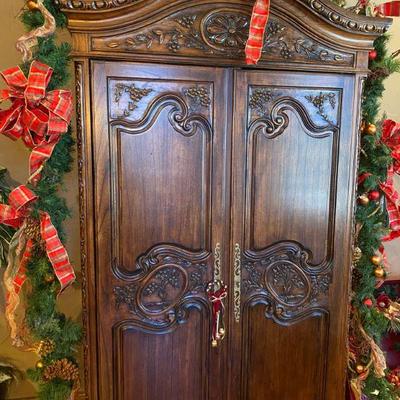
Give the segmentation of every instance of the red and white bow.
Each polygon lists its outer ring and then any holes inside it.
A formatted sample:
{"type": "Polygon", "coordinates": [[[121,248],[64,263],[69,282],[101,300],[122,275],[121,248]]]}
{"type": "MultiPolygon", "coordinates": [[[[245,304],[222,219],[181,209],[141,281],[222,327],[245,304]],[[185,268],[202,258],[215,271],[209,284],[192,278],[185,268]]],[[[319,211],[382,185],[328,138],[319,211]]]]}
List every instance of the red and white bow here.
{"type": "MultiPolygon", "coordinates": [[[[27,219],[32,214],[31,205],[37,200],[37,196],[29,189],[26,186],[22,185],[14,189],[9,195],[8,204],[0,204],[0,223],[18,229],[11,241],[8,257],[8,264],[4,276],[4,281],[7,292],[6,317],[9,323],[11,330],[11,336],[17,346],[19,341],[18,334],[18,329],[15,320],[15,312],[19,303],[19,294],[26,279],[26,268],[31,256],[35,244],[33,239],[26,236],[25,231],[27,219]]],[[[46,252],[62,290],[75,281],[75,274],[67,253],[58,236],[57,230],[53,225],[50,217],[47,212],[39,211],[40,234],[41,238],[45,245],[46,252]]]]}
{"type": "Polygon", "coordinates": [[[7,100],[12,101],[9,109],[0,111],[0,132],[14,140],[21,138],[28,147],[32,149],[29,166],[30,170],[30,182],[35,183],[40,179],[40,173],[44,163],[51,155],[62,134],[66,132],[71,119],[72,111],[72,95],[70,91],[63,90],[45,91],[50,81],[53,71],[50,67],[37,61],[31,63],[28,79],[19,67],[13,67],[0,73],[7,84],[9,88],[0,91],[0,103],[7,100]]]}

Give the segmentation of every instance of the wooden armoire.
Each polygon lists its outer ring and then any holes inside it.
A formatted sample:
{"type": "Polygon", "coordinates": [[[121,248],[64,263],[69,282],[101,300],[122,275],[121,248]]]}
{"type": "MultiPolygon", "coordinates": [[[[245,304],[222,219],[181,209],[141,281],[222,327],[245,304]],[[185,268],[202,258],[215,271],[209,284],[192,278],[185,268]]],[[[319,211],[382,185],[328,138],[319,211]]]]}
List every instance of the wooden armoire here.
{"type": "Polygon", "coordinates": [[[375,39],[389,28],[390,20],[367,18],[341,9],[328,0],[273,0],[262,59],[257,66],[245,66],[244,52],[253,0],[57,0],[68,16],[73,45],[76,81],[84,303],[86,394],[92,400],[345,400],[346,344],[362,82],[368,72],[368,53],[375,39]],[[215,348],[211,344],[212,310],[206,287],[215,279],[224,281],[230,291],[225,301],[225,336],[215,348]]]}

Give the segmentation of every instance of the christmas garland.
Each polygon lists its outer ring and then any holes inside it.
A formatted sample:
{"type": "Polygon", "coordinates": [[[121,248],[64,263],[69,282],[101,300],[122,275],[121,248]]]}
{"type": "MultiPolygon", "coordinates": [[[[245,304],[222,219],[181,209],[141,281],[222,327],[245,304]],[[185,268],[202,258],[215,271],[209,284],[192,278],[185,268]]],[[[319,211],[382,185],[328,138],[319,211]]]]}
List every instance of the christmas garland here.
{"type": "Polygon", "coordinates": [[[397,195],[393,187],[393,173],[399,171],[398,158],[400,154],[400,125],[390,120],[379,121],[380,101],[384,91],[384,81],[391,73],[400,72],[400,62],[392,55],[388,55],[387,48],[388,36],[382,36],[375,41],[375,50],[370,52],[370,73],[365,82],[362,103],[362,117],[360,163],[359,170],[358,203],[356,213],[356,237],[352,286],[353,296],[351,307],[349,342],[349,390],[351,399],[390,400],[400,399],[400,384],[396,371],[387,370],[385,357],[379,346],[382,337],[390,330],[400,331],[400,304],[387,296],[381,286],[387,274],[387,268],[383,242],[399,235],[399,207],[397,195]]]}
{"type": "Polygon", "coordinates": [[[55,27],[66,28],[66,18],[51,0],[27,1],[20,18],[29,32],[17,41],[17,48],[22,51],[24,63],[20,66],[5,71],[1,74],[10,88],[1,92],[0,100],[10,99],[13,105],[7,110],[0,110],[0,132],[14,139],[21,138],[30,150],[30,182],[13,189],[8,185],[5,171],[0,172],[0,264],[8,264],[4,280],[8,292],[6,311],[15,344],[25,350],[36,352],[40,358],[33,369],[28,371],[28,376],[39,385],[39,400],[57,400],[72,399],[79,388],[79,370],[76,358],[77,348],[81,340],[81,327],[57,309],[57,298],[61,290],[73,282],[75,277],[66,252],[61,242],[66,237],[61,226],[70,213],[63,198],[58,195],[58,190],[63,184],[64,175],[71,170],[74,142],[70,125],[72,97],[70,92],[56,89],[66,85],[69,78],[70,47],[68,43],[57,44],[53,31],[55,27]],[[26,280],[25,313],[22,325],[17,322],[16,308],[19,302],[19,291],[26,280]]]}

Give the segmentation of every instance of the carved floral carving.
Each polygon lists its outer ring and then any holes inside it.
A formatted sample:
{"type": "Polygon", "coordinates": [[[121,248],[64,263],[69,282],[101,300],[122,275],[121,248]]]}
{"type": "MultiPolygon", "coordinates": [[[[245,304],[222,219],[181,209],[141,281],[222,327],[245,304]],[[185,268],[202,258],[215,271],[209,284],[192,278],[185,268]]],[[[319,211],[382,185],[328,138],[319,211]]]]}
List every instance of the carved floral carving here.
{"type": "Polygon", "coordinates": [[[283,242],[259,252],[246,252],[242,256],[242,290],[244,301],[253,304],[260,302],[266,304],[266,317],[275,319],[279,322],[289,323],[297,320],[308,314],[313,308],[320,308],[324,303],[332,278],[332,266],[329,262],[316,267],[308,263],[309,253],[297,243],[291,242],[283,242]]]}
{"type": "Polygon", "coordinates": [[[235,52],[241,52],[245,46],[248,35],[250,21],[247,15],[238,13],[228,12],[230,13],[213,13],[206,19],[202,26],[205,33],[204,37],[208,44],[220,51],[224,51],[224,47],[228,50],[232,50],[235,52]]]}
{"type": "MultiPolygon", "coordinates": [[[[231,58],[243,57],[250,21],[250,15],[239,10],[219,9],[203,14],[193,12],[189,13],[183,13],[165,20],[161,23],[134,34],[123,35],[108,39],[94,38],[92,43],[95,50],[120,49],[124,51],[137,51],[149,49],[159,52],[179,53],[185,49],[195,53],[218,56],[225,55],[231,58]]],[[[290,25],[276,17],[272,17],[268,23],[263,51],[265,59],[285,60],[296,62],[324,62],[345,65],[353,65],[354,55],[339,52],[323,45],[308,37],[290,25]]]]}
{"type": "Polygon", "coordinates": [[[330,124],[334,124],[333,123],[326,111],[325,108],[327,104],[332,108],[330,109],[335,109],[336,105],[336,94],[332,92],[326,93],[320,92],[320,94],[315,96],[311,95],[308,95],[304,97],[316,108],[318,113],[324,120],[330,124]]]}
{"type": "Polygon", "coordinates": [[[159,246],[155,247],[137,260],[137,274],[133,283],[126,285],[118,285],[114,287],[115,305],[117,310],[125,306],[136,319],[149,325],[169,325],[176,322],[182,322],[186,317],[187,306],[204,303],[206,298],[205,291],[209,280],[208,273],[208,261],[211,255],[206,252],[194,253],[172,246],[159,246]]]}

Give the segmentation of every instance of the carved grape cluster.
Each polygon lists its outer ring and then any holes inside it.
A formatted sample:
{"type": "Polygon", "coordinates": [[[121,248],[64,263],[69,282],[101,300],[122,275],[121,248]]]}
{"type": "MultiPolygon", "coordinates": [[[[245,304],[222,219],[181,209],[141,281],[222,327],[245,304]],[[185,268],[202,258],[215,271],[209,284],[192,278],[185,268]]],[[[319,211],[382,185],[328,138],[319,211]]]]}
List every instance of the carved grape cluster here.
{"type": "Polygon", "coordinates": [[[176,19],[176,22],[182,26],[188,29],[192,27],[197,17],[196,15],[184,15],[180,18],[176,19]]]}
{"type": "Polygon", "coordinates": [[[272,100],[273,96],[272,92],[268,89],[262,88],[263,89],[258,89],[254,90],[250,98],[249,102],[250,108],[255,110],[256,111],[258,115],[263,116],[267,113],[267,107],[268,103],[272,100]]]}
{"type": "Polygon", "coordinates": [[[184,92],[185,96],[186,96],[191,100],[192,104],[192,106],[199,106],[208,107],[211,103],[211,99],[208,92],[207,88],[206,88],[202,86],[196,86],[186,89],[184,92]]]}

